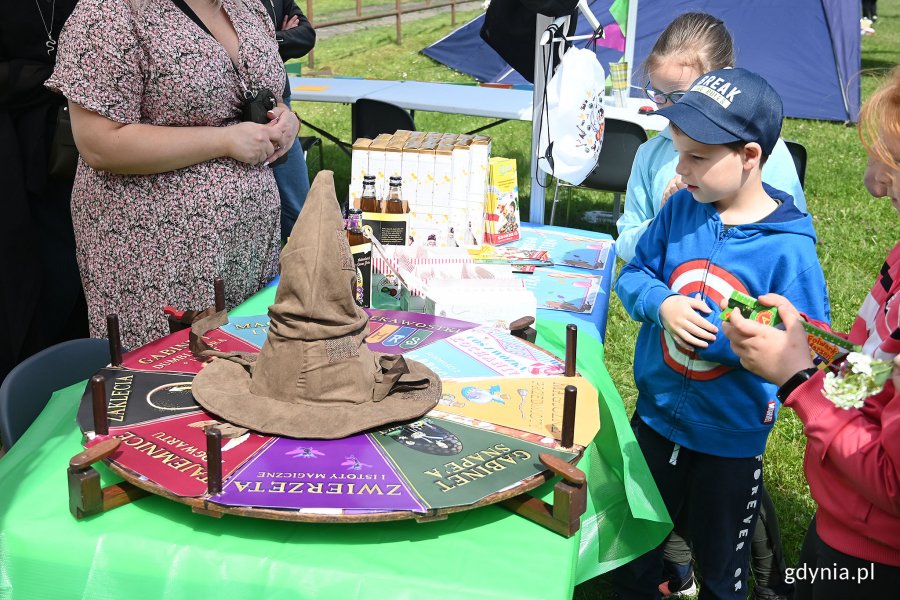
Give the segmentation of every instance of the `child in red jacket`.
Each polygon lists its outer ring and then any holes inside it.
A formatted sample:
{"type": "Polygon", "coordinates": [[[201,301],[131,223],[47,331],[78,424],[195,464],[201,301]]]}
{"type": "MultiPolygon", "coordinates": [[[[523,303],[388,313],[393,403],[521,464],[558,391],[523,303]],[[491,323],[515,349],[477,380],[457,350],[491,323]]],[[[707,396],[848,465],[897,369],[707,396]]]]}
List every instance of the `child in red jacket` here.
{"type": "MultiPolygon", "coordinates": [[[[823,394],[825,374],[813,366],[799,312],[784,298],[773,293],[759,297],[762,303],[777,306],[786,326],[784,331],[750,321],[735,313],[722,329],[746,368],[780,386],[777,394],[786,407],[794,409],[804,424],[807,441],[804,469],[817,508],[801,553],[800,565],[791,574],[796,581],[796,600],[895,598],[900,587],[900,293],[900,242],[890,252],[847,337],[863,348],[862,352],[876,359],[893,360],[894,372],[879,392],[866,398],[862,408],[839,408],[823,394]]],[[[900,68],[894,70],[888,82],[866,103],[861,114],[860,136],[870,156],[864,184],[874,197],[889,197],[895,209],[900,213],[900,68]]]]}

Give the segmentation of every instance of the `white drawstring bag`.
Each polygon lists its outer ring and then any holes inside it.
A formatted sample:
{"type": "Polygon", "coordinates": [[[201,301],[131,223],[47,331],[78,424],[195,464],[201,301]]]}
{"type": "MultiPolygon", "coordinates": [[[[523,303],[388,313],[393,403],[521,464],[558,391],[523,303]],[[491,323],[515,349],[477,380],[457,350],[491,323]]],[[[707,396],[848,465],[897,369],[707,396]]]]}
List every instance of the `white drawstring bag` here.
{"type": "Polygon", "coordinates": [[[556,71],[547,84],[543,106],[538,149],[538,164],[543,171],[574,185],[580,184],[595,167],[602,146],[605,120],[603,101],[605,90],[605,73],[594,52],[590,47],[582,49],[571,48],[564,54],[556,71]]]}

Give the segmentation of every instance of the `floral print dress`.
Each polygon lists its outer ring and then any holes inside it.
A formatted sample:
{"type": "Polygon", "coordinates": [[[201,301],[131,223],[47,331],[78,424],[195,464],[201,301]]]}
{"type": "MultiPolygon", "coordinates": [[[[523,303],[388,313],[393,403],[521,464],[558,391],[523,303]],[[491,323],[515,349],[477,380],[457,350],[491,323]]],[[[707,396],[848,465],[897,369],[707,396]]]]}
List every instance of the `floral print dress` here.
{"type": "MultiPolygon", "coordinates": [[[[182,309],[200,309],[214,304],[213,280],[223,277],[229,309],[260,289],[277,273],[280,201],[274,178],[268,166],[251,166],[229,158],[220,158],[168,172],[150,175],[121,175],[95,170],[80,160],[72,197],[72,210],[79,266],[88,303],[92,336],[105,337],[107,313],[118,313],[123,346],[137,346],[168,333],[163,308],[166,304],[182,309]]],[[[259,0],[223,0],[222,4],[239,37],[240,65],[233,65],[225,49],[170,0],[144,0],[139,10],[128,0],[81,0],[62,31],[55,71],[46,85],[80,106],[121,124],[141,123],[164,126],[226,126],[239,122],[244,88],[269,87],[279,98],[284,85],[284,69],[277,50],[272,23],[259,0]]]]}

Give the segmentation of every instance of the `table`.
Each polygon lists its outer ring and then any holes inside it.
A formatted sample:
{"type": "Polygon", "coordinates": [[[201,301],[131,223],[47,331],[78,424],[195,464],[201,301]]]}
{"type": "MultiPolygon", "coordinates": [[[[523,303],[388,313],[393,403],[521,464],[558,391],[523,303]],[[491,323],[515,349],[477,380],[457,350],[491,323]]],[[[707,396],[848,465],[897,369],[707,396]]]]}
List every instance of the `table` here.
{"type": "MultiPolygon", "coordinates": [[[[193,514],[183,505],[153,496],[79,522],[68,511],[65,466],[80,447],[81,435],[73,420],[84,383],[56,392],[41,415],[0,463],[0,597],[18,599],[118,598],[184,600],[213,597],[242,598],[420,598],[425,597],[571,599],[573,585],[614,567],[658,544],[672,527],[642,458],[632,456],[635,446],[621,402],[602,363],[603,347],[591,335],[580,334],[578,368],[601,391],[601,431],[579,465],[590,475],[588,509],[580,532],[568,540],[494,505],[451,515],[446,521],[429,523],[401,522],[345,525],[279,522],[226,516],[219,519],[193,514]]],[[[563,325],[538,321],[539,344],[558,354],[566,337],[563,325]]],[[[231,314],[262,315],[275,296],[270,286],[231,314]]],[[[104,486],[118,480],[105,467],[99,467],[104,486]]]]}
{"type": "MultiPolygon", "coordinates": [[[[408,110],[419,110],[511,120],[532,121],[532,110],[533,90],[500,87],[431,82],[373,80],[346,78],[290,77],[293,101],[352,103],[361,98],[378,100],[394,104],[408,110]]],[[[641,106],[651,105],[650,101],[629,97],[627,107],[616,107],[609,96],[605,100],[604,109],[607,117],[638,123],[648,130],[662,130],[669,120],[657,115],[642,115],[637,112],[641,106]]]]}
{"type": "Polygon", "coordinates": [[[289,76],[292,93],[292,100],[323,102],[352,103],[359,99],[383,89],[396,86],[400,82],[393,80],[377,80],[354,78],[317,78],[289,76]]]}
{"type": "MultiPolygon", "coordinates": [[[[573,323],[601,343],[604,341],[615,263],[615,245],[611,244],[610,252],[604,261],[601,269],[590,270],[555,264],[553,270],[576,274],[601,276],[600,289],[591,313],[579,313],[539,308],[536,315],[539,319],[564,325],[573,323]]],[[[522,223],[520,230],[522,241],[535,241],[542,231],[566,235],[573,235],[605,242],[613,240],[611,235],[556,226],[548,226],[530,223],[522,223]]],[[[519,278],[526,279],[534,275],[524,274],[519,278]]],[[[512,245],[521,245],[521,242],[516,242],[512,245]]]]}

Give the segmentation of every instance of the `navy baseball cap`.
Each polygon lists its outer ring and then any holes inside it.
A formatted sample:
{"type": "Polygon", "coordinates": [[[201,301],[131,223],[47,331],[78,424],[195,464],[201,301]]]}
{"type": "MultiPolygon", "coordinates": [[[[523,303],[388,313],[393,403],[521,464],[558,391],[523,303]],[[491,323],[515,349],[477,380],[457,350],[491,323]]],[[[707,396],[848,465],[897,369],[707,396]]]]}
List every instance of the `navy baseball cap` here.
{"type": "Polygon", "coordinates": [[[726,144],[739,141],[759,143],[764,155],[769,157],[777,142],[782,128],[783,106],[780,96],[765,79],[754,73],[742,68],[727,68],[710,72],[698,78],[677,103],[658,110],[654,113],[666,117],[690,138],[704,144],[726,144]]]}

